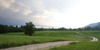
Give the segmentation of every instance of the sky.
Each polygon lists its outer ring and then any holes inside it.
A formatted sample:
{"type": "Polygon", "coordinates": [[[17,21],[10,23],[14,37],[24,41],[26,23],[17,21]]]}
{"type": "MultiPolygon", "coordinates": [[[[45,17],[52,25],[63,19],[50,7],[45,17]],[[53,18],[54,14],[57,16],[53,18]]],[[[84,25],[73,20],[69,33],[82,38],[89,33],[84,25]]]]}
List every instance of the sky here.
{"type": "Polygon", "coordinates": [[[25,25],[25,23],[30,21],[33,22],[34,25],[35,23],[36,27],[42,27],[49,28],[53,27],[56,28],[62,27],[69,28],[76,28],[83,27],[91,23],[100,22],[100,0],[0,0],[0,24],[15,25],[25,25]]]}

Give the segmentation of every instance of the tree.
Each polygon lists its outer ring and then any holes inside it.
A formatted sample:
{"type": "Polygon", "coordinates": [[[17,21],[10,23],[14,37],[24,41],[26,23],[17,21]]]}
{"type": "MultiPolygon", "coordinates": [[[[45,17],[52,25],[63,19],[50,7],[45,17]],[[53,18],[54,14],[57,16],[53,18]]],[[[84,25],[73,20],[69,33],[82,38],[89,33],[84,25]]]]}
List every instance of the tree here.
{"type": "Polygon", "coordinates": [[[82,31],[82,28],[78,28],[79,31],[82,31]]]}
{"type": "Polygon", "coordinates": [[[60,28],[57,29],[59,30],[66,30],[66,28],[62,27],[60,28]]]}
{"type": "Polygon", "coordinates": [[[27,22],[25,26],[25,34],[31,36],[32,36],[32,35],[35,31],[35,25],[31,22],[27,22]]]}
{"type": "Polygon", "coordinates": [[[90,26],[88,26],[84,28],[87,32],[88,31],[92,29],[92,27],[90,26]]]}

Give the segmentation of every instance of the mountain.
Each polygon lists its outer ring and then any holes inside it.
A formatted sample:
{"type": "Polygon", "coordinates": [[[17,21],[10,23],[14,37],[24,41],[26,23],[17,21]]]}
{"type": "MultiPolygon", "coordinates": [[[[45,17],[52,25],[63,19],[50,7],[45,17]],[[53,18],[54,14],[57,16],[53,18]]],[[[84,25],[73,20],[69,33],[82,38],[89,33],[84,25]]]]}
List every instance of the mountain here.
{"type": "Polygon", "coordinates": [[[98,23],[93,23],[86,26],[95,27],[100,27],[100,22],[96,22],[98,23]]]}

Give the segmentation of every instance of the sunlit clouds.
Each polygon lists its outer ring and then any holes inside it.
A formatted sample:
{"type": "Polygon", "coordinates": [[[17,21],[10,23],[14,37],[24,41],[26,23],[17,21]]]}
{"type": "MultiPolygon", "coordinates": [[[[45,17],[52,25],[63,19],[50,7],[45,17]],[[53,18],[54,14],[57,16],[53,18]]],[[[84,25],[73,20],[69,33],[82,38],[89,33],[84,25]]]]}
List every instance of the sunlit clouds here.
{"type": "Polygon", "coordinates": [[[0,0],[0,6],[4,7],[5,8],[10,8],[11,4],[15,2],[15,0],[0,0]]]}

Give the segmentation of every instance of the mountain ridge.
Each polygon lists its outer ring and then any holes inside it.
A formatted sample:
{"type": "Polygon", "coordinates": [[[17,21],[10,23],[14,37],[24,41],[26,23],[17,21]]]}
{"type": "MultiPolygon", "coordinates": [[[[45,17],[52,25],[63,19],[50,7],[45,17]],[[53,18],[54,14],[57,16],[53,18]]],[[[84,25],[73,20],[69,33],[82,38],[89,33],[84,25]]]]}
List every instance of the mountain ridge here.
{"type": "Polygon", "coordinates": [[[98,23],[92,23],[86,26],[95,27],[100,27],[100,22],[96,22],[98,23]]]}

